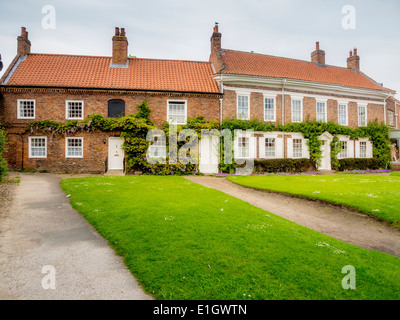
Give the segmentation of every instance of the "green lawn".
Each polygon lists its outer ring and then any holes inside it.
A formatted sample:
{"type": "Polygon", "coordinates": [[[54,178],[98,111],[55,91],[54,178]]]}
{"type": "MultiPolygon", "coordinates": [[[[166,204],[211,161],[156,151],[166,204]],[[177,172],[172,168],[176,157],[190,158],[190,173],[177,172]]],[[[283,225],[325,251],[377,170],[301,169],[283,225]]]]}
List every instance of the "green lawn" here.
{"type": "Polygon", "coordinates": [[[395,226],[399,226],[400,218],[400,176],[397,172],[390,175],[370,175],[360,174],[317,175],[265,176],[238,176],[228,177],[229,180],[235,183],[249,187],[260,189],[276,191],[329,201],[333,203],[346,205],[360,210],[366,213],[377,217],[390,223],[395,226]]]}
{"type": "Polygon", "coordinates": [[[94,177],[63,180],[60,184],[70,198],[71,203],[124,258],[125,263],[145,289],[157,299],[311,299],[400,299],[400,259],[381,252],[370,251],[344,243],[301,226],[257,208],[221,192],[192,183],[180,177],[130,176],[126,177],[94,177]],[[346,290],[342,289],[342,267],[352,265],[356,270],[356,290],[346,290]]]}

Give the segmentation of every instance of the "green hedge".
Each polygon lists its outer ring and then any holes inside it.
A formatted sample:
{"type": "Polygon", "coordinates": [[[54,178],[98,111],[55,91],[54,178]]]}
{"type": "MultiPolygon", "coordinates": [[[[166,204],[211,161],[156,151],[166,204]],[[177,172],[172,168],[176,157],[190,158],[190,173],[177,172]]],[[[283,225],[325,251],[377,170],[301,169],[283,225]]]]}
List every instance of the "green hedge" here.
{"type": "Polygon", "coordinates": [[[311,159],[269,159],[265,160],[255,160],[254,163],[255,173],[288,173],[293,172],[298,173],[316,170],[316,169],[311,159]]]}
{"type": "Polygon", "coordinates": [[[3,177],[7,174],[8,169],[7,168],[7,164],[4,158],[3,159],[3,154],[5,150],[6,140],[6,135],[3,129],[0,126],[0,182],[1,182],[3,177]]]}
{"type": "Polygon", "coordinates": [[[338,160],[339,166],[339,168],[334,168],[337,170],[341,171],[362,170],[375,170],[382,169],[382,167],[379,160],[375,158],[365,159],[361,159],[357,158],[357,159],[352,158],[350,159],[342,159],[338,160]]]}

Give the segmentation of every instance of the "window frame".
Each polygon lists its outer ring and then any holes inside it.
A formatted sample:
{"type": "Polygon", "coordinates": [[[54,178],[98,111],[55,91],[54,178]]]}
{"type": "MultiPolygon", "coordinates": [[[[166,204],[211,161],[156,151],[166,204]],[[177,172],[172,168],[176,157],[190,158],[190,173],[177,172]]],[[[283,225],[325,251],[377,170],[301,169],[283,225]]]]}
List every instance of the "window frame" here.
{"type": "Polygon", "coordinates": [[[316,121],[319,122],[327,123],[327,100],[318,100],[317,98],[316,103],[316,121]],[[322,120],[318,120],[318,114],[319,114],[318,110],[318,106],[319,104],[323,104],[324,106],[324,119],[322,120]]]}
{"type": "Polygon", "coordinates": [[[68,158],[83,158],[84,154],[84,138],[82,137],[66,137],[65,140],[65,157],[68,158]],[[77,139],[81,140],[81,147],[82,151],[80,156],[69,156],[68,153],[68,140],[70,140],[71,139],[77,139]]]}
{"type": "Polygon", "coordinates": [[[66,114],[65,116],[67,120],[84,120],[84,101],[82,100],[66,100],[65,105],[66,114]],[[69,107],[69,103],[81,103],[82,105],[82,116],[80,117],[70,117],[69,114],[70,112],[69,107]]]}
{"type": "Polygon", "coordinates": [[[276,122],[276,97],[271,95],[264,95],[264,122],[276,122]],[[272,120],[266,119],[266,101],[267,99],[271,99],[273,102],[273,118],[272,120]]]}
{"type": "Polygon", "coordinates": [[[30,136],[28,142],[28,157],[31,159],[43,159],[47,158],[47,137],[45,136],[30,136]],[[44,139],[45,143],[44,147],[45,153],[45,155],[43,156],[33,156],[32,153],[32,140],[34,139],[44,139]]]}
{"type": "Polygon", "coordinates": [[[251,158],[250,153],[250,137],[246,136],[240,136],[239,135],[237,144],[238,150],[238,154],[237,158],[240,159],[247,159],[251,158]],[[243,146],[241,146],[241,139],[245,139],[247,141],[246,144],[245,150],[247,150],[247,154],[243,156],[243,146]]]}
{"type": "Polygon", "coordinates": [[[150,147],[150,157],[153,158],[165,158],[167,155],[167,148],[166,139],[165,135],[158,134],[153,136],[153,141],[149,147],[150,147]],[[160,150],[161,149],[163,150],[163,154],[161,155],[154,155],[154,151],[156,150],[160,150]],[[163,144],[159,144],[159,140],[163,142],[163,144]]]}
{"type": "Polygon", "coordinates": [[[292,158],[295,159],[299,159],[303,158],[303,139],[301,138],[293,138],[292,141],[292,149],[293,147],[292,154],[292,158]],[[299,140],[300,150],[300,156],[295,156],[295,150],[299,151],[298,150],[298,148],[295,148],[295,140],[299,140]]]}
{"type": "Polygon", "coordinates": [[[392,127],[394,127],[394,112],[392,110],[388,110],[388,125],[392,127]]]}
{"type": "Polygon", "coordinates": [[[36,117],[36,99],[17,99],[17,119],[35,119],[36,117]],[[23,116],[21,114],[20,103],[23,102],[28,102],[26,101],[33,102],[33,117],[29,117],[23,116]]]}
{"type": "Polygon", "coordinates": [[[187,123],[187,100],[180,100],[172,99],[168,99],[167,102],[167,122],[174,125],[186,125],[187,123]],[[174,123],[170,121],[170,104],[173,104],[171,103],[183,104],[184,106],[184,123],[174,123]]]}
{"type": "Polygon", "coordinates": [[[366,127],[368,123],[367,110],[367,105],[365,104],[358,104],[357,108],[358,116],[358,127],[366,127]],[[365,124],[360,124],[360,108],[366,108],[364,109],[365,111],[365,124]]]}
{"type": "Polygon", "coordinates": [[[341,159],[347,159],[348,157],[348,145],[349,141],[345,140],[341,140],[343,141],[340,141],[341,146],[341,150],[338,156],[340,160],[341,159]],[[343,153],[343,152],[345,151],[345,157],[343,153]],[[345,147],[345,148],[342,147],[346,146],[345,147]]]}
{"type": "Polygon", "coordinates": [[[264,137],[264,144],[265,148],[264,155],[265,159],[275,159],[276,157],[276,142],[277,142],[275,137],[264,137]],[[272,147],[268,146],[267,148],[267,141],[269,140],[273,140],[272,147]],[[267,152],[268,148],[270,149],[273,148],[273,155],[269,155],[267,152]]]}
{"type": "Polygon", "coordinates": [[[362,159],[366,159],[367,157],[367,141],[359,141],[359,158],[362,159]],[[362,150],[366,151],[365,152],[365,156],[362,156],[362,150]],[[362,145],[365,145],[365,149],[362,148],[362,145]]]}
{"type": "Polygon", "coordinates": [[[244,121],[250,120],[250,103],[251,93],[247,93],[237,92],[236,97],[236,115],[238,120],[246,120],[244,121]],[[239,115],[239,97],[247,97],[247,103],[248,101],[247,110],[247,114],[245,118],[240,118],[239,115]]]}
{"type": "Polygon", "coordinates": [[[291,122],[294,123],[299,123],[303,122],[303,98],[297,97],[292,97],[291,100],[291,122]],[[300,121],[295,121],[294,118],[294,111],[293,113],[294,105],[293,101],[300,101],[300,121]]]}
{"type": "Polygon", "coordinates": [[[338,101],[338,124],[344,126],[348,126],[348,103],[346,103],[338,101]],[[340,106],[344,106],[345,108],[346,116],[345,121],[346,119],[345,124],[341,124],[340,121],[340,106]]]}

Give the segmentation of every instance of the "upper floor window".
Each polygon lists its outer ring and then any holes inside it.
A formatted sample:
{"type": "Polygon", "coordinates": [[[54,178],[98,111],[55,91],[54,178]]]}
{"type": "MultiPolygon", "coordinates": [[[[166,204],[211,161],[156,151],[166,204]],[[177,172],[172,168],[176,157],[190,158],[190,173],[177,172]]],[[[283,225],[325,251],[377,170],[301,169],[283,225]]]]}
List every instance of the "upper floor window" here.
{"type": "Polygon", "coordinates": [[[35,119],[35,100],[27,100],[23,99],[25,100],[18,100],[18,107],[17,118],[20,119],[35,119]]]}
{"type": "Polygon", "coordinates": [[[120,99],[112,99],[108,101],[108,117],[112,118],[121,116],[125,116],[125,101],[120,99]]]}
{"type": "Polygon", "coordinates": [[[394,115],[393,111],[390,111],[389,109],[388,114],[388,122],[389,126],[392,126],[393,128],[394,124],[394,115]]]}
{"type": "Polygon", "coordinates": [[[292,122],[294,123],[298,122],[302,122],[302,108],[303,108],[301,99],[293,99],[292,102],[292,122]]]}
{"type": "Polygon", "coordinates": [[[276,113],[275,98],[269,97],[265,97],[264,100],[264,121],[276,122],[276,113]]]}
{"type": "Polygon", "coordinates": [[[323,122],[327,122],[327,106],[326,102],[317,101],[316,112],[316,121],[323,122]]]}
{"type": "Polygon", "coordinates": [[[358,108],[358,124],[360,127],[368,125],[367,124],[367,107],[364,105],[359,105],[358,108]]]}
{"type": "Polygon", "coordinates": [[[177,125],[185,125],[187,120],[187,106],[186,101],[168,101],[167,118],[169,123],[177,125]]]}
{"type": "Polygon", "coordinates": [[[29,137],[29,158],[46,158],[47,156],[47,137],[29,137]]]}
{"type": "Polygon", "coordinates": [[[240,120],[250,120],[250,96],[248,95],[237,95],[237,118],[240,120]]]}
{"type": "Polygon", "coordinates": [[[83,103],[83,101],[66,101],[66,119],[71,120],[83,120],[84,116],[83,103]]]}
{"type": "Polygon", "coordinates": [[[348,124],[348,109],[346,104],[340,103],[338,105],[338,124],[343,126],[347,126],[348,124]]]}

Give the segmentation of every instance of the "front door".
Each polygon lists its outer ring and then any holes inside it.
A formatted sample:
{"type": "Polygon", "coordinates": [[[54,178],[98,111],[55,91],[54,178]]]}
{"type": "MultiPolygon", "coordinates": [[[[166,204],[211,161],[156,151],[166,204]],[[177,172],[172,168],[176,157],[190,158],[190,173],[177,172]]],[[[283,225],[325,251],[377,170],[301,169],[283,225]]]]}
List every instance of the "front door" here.
{"type": "Polygon", "coordinates": [[[218,173],[219,163],[219,137],[215,136],[203,136],[200,140],[200,147],[199,168],[200,172],[204,174],[209,174],[218,173]]]}
{"type": "Polygon", "coordinates": [[[108,169],[111,170],[123,170],[124,166],[124,152],[122,148],[124,142],[123,138],[117,137],[110,137],[109,139],[108,160],[109,158],[108,164],[109,162],[108,169]]]}
{"type": "Polygon", "coordinates": [[[331,158],[330,141],[326,140],[321,140],[321,151],[322,155],[321,164],[319,168],[319,169],[324,170],[331,170],[331,158]]]}

